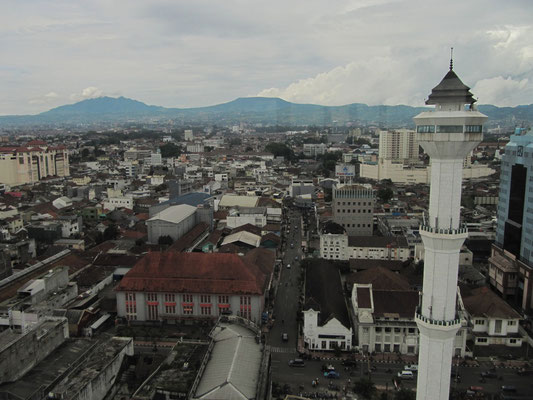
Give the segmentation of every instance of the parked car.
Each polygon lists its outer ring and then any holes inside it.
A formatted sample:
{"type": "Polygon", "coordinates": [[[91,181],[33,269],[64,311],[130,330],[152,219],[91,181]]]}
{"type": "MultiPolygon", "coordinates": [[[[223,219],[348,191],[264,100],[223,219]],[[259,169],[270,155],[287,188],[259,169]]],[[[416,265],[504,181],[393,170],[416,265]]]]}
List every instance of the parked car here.
{"type": "Polygon", "coordinates": [[[289,340],[288,335],[287,333],[282,333],[281,337],[284,342],[287,342],[289,340]]]}
{"type": "Polygon", "coordinates": [[[304,367],[305,365],[305,364],[304,360],[297,358],[295,359],[293,359],[289,360],[289,366],[292,367],[304,367]]]}
{"type": "Polygon", "coordinates": [[[407,371],[418,372],[418,365],[416,364],[409,364],[404,366],[404,370],[407,371]]]}
{"type": "Polygon", "coordinates": [[[329,379],[340,379],[340,374],[338,372],[334,371],[330,371],[328,372],[324,372],[324,376],[329,379]]]}
{"type": "Polygon", "coordinates": [[[289,269],[291,268],[291,264],[287,264],[286,268],[289,269]]]}
{"type": "Polygon", "coordinates": [[[501,391],[505,393],[516,393],[517,391],[516,387],[511,385],[505,385],[501,387],[501,391]]]}
{"type": "Polygon", "coordinates": [[[398,378],[402,379],[403,380],[410,380],[414,379],[414,375],[412,371],[408,371],[404,370],[405,371],[398,372],[398,378]]]}

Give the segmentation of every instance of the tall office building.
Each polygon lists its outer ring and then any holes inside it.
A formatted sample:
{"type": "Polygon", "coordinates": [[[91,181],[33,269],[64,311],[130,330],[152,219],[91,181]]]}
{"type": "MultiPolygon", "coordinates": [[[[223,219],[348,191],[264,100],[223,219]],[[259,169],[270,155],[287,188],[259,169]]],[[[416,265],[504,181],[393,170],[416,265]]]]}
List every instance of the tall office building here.
{"type": "Polygon", "coordinates": [[[497,227],[496,238],[489,261],[489,278],[491,286],[505,298],[513,302],[525,312],[530,313],[533,309],[533,194],[533,132],[526,132],[522,129],[518,129],[505,147],[505,153],[502,158],[501,169],[500,190],[497,215],[497,227]]]}
{"type": "Polygon", "coordinates": [[[431,176],[429,212],[420,228],[420,234],[424,244],[425,256],[423,287],[421,302],[416,312],[415,319],[420,332],[419,351],[419,370],[417,386],[417,400],[448,400],[452,357],[454,353],[454,341],[461,324],[456,308],[458,266],[460,249],[467,236],[467,229],[460,223],[460,210],[463,161],[466,156],[482,139],[482,126],[487,117],[476,110],[474,106],[475,100],[468,87],[461,82],[450,64],[450,69],[443,79],[432,91],[425,104],[435,105],[435,110],[421,113],[414,118],[418,135],[418,141],[430,158],[431,164],[431,176]]]}
{"type": "Polygon", "coordinates": [[[69,168],[69,164],[68,149],[63,146],[57,146],[53,147],[42,141],[38,140],[34,140],[21,147],[0,147],[0,183],[7,184],[13,186],[35,183],[44,178],[54,176],[62,177],[70,175],[69,168]]]}
{"type": "Polygon", "coordinates": [[[336,223],[344,227],[349,236],[369,236],[373,234],[373,214],[375,198],[373,189],[358,185],[345,185],[339,187],[333,188],[332,198],[333,220],[336,223]]]}
{"type": "Polygon", "coordinates": [[[414,161],[418,160],[419,149],[419,145],[417,137],[417,133],[413,130],[404,129],[385,131],[379,131],[379,159],[390,160],[414,161]]]}

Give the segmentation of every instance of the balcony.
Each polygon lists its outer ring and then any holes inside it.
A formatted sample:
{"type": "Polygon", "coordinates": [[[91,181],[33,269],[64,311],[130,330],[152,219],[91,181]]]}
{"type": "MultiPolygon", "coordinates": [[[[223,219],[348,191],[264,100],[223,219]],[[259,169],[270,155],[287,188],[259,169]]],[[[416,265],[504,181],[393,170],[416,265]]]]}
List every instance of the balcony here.
{"type": "Polygon", "coordinates": [[[428,225],[421,224],[418,230],[430,233],[448,235],[453,235],[466,234],[468,233],[468,229],[466,226],[466,224],[462,224],[458,229],[448,228],[434,228],[428,225]]]}
{"type": "Polygon", "coordinates": [[[420,312],[420,307],[417,307],[415,315],[415,319],[417,319],[427,324],[444,327],[454,327],[461,326],[461,318],[457,317],[456,319],[450,320],[437,320],[423,316],[420,312]]]}

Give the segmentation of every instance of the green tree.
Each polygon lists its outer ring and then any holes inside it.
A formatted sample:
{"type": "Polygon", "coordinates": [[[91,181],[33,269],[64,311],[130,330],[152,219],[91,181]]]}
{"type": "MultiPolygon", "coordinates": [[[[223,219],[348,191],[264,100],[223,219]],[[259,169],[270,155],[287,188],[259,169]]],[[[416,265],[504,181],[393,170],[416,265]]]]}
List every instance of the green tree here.
{"type": "Polygon", "coordinates": [[[394,193],[393,193],[392,189],[388,187],[383,187],[385,188],[380,188],[377,193],[377,196],[379,200],[383,203],[386,203],[392,199],[394,193]]]}
{"type": "Polygon", "coordinates": [[[173,157],[177,157],[181,155],[182,151],[181,147],[175,144],[171,143],[167,143],[159,147],[161,151],[161,156],[164,158],[173,157]]]}
{"type": "Polygon", "coordinates": [[[242,144],[242,140],[239,138],[233,138],[229,140],[229,147],[231,148],[235,146],[238,146],[242,144]]]}
{"type": "Polygon", "coordinates": [[[250,146],[247,146],[245,149],[246,152],[252,152],[253,150],[254,149],[250,146]]]}
{"type": "Polygon", "coordinates": [[[371,380],[366,378],[363,378],[357,381],[356,381],[353,388],[355,393],[360,394],[363,398],[367,399],[371,399],[374,394],[376,393],[376,389],[375,385],[371,380]]]}
{"type": "Polygon", "coordinates": [[[286,145],[287,144],[276,142],[272,142],[268,144],[267,144],[265,148],[265,151],[272,153],[275,157],[283,156],[286,160],[292,160],[295,158],[293,150],[286,145]]]}
{"type": "Polygon", "coordinates": [[[104,241],[116,239],[118,237],[119,233],[119,231],[116,225],[112,224],[111,224],[104,230],[103,235],[103,239],[104,241]]]}

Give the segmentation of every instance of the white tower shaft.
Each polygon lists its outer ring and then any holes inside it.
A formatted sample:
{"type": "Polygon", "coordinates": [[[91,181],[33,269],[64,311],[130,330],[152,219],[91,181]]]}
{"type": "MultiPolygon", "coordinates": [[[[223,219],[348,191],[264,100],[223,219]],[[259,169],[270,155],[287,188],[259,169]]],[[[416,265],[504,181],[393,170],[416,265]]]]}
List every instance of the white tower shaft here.
{"type": "Polygon", "coordinates": [[[420,332],[419,355],[419,370],[417,386],[417,400],[448,400],[455,337],[462,324],[456,309],[457,283],[460,250],[468,232],[460,223],[460,210],[463,160],[467,155],[482,139],[482,124],[487,117],[472,108],[465,110],[464,105],[474,101],[468,89],[459,79],[451,69],[441,83],[434,89],[427,103],[436,105],[436,111],[422,113],[414,118],[417,127],[419,143],[430,157],[431,163],[431,180],[429,214],[420,227],[420,234],[425,248],[423,289],[421,302],[415,317],[420,332]]]}

